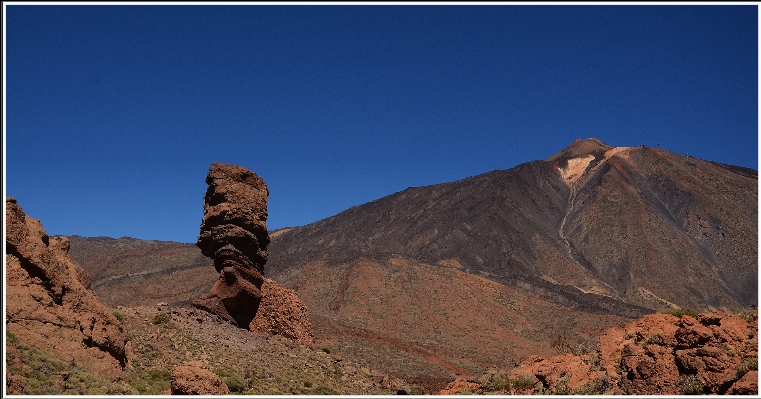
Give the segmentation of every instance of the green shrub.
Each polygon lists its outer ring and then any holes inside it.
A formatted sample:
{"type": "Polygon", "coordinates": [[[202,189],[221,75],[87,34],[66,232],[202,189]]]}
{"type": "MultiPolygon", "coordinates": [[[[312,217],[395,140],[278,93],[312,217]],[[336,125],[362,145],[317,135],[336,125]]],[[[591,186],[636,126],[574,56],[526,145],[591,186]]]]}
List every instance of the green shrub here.
{"type": "Polygon", "coordinates": [[[591,382],[586,382],[582,385],[578,387],[571,390],[570,395],[582,395],[586,396],[593,395],[604,395],[611,387],[608,375],[604,374],[591,382]]]}
{"type": "Polygon", "coordinates": [[[421,395],[425,395],[426,393],[425,389],[421,386],[417,385],[412,385],[410,388],[410,394],[419,396],[421,395]]]}
{"type": "Polygon", "coordinates": [[[617,358],[615,359],[614,360],[614,365],[615,369],[614,369],[617,374],[621,374],[625,371],[624,368],[623,362],[621,358],[617,358]]]}
{"type": "Polygon", "coordinates": [[[331,352],[331,348],[329,346],[325,345],[324,345],[320,347],[320,350],[327,354],[330,354],[331,352]]]}
{"type": "Polygon", "coordinates": [[[339,395],[339,393],[335,390],[327,386],[323,385],[320,385],[312,389],[311,394],[314,395],[339,395]]]}
{"type": "Polygon", "coordinates": [[[751,370],[758,370],[758,358],[753,358],[751,359],[747,359],[738,365],[736,367],[736,378],[740,378],[746,373],[751,370]]]}
{"type": "Polygon", "coordinates": [[[247,388],[246,383],[240,378],[236,376],[231,376],[229,377],[224,377],[223,382],[227,385],[231,392],[236,393],[243,393],[247,388]]]}
{"type": "Polygon", "coordinates": [[[696,317],[698,314],[698,312],[690,308],[680,308],[676,309],[669,309],[662,312],[662,313],[669,314],[679,317],[681,317],[684,315],[688,315],[692,317],[696,317]]]}
{"type": "Polygon", "coordinates": [[[116,311],[114,311],[113,314],[117,319],[117,320],[122,321],[124,320],[125,316],[123,313],[116,311]]]}
{"type": "Polygon", "coordinates": [[[14,344],[18,342],[17,336],[13,333],[10,331],[6,330],[6,342],[10,344],[14,344]]]}
{"type": "Polygon", "coordinates": [[[141,355],[145,358],[150,359],[158,359],[163,357],[163,353],[160,348],[152,343],[149,342],[144,344],[136,345],[135,353],[136,352],[141,355]]]}
{"type": "Polygon", "coordinates": [[[478,379],[482,389],[486,392],[504,391],[533,389],[534,385],[534,378],[530,375],[520,375],[510,379],[509,375],[500,373],[494,370],[489,371],[478,379]]]}
{"type": "Polygon", "coordinates": [[[687,395],[698,395],[703,394],[704,390],[704,384],[698,379],[696,375],[681,375],[679,379],[679,384],[678,386],[680,394],[687,395]]]}
{"type": "Polygon", "coordinates": [[[657,333],[650,336],[644,341],[643,345],[648,345],[652,344],[661,346],[665,343],[662,337],[659,333],[657,333]]]}
{"type": "Polygon", "coordinates": [[[141,395],[159,395],[171,388],[171,374],[170,370],[164,368],[144,370],[136,367],[135,369],[128,372],[126,376],[127,383],[141,395]]]}
{"type": "Polygon", "coordinates": [[[155,325],[163,324],[167,324],[168,323],[172,320],[171,315],[168,314],[163,312],[159,312],[151,319],[151,323],[155,325]]]}
{"type": "Polygon", "coordinates": [[[568,388],[568,384],[570,380],[570,377],[566,377],[559,381],[557,383],[555,387],[555,394],[558,395],[567,395],[570,393],[568,388]]]}
{"type": "Polygon", "coordinates": [[[534,387],[534,380],[533,376],[529,375],[521,375],[514,378],[510,381],[512,388],[516,390],[520,390],[529,389],[534,387]]]}
{"type": "Polygon", "coordinates": [[[7,372],[10,375],[15,375],[21,378],[22,395],[101,395],[120,394],[133,395],[137,393],[130,386],[119,382],[115,383],[97,376],[79,366],[73,361],[66,361],[47,351],[34,346],[21,345],[13,341],[6,331],[7,343],[15,346],[19,353],[21,367],[10,367],[7,372]]]}
{"type": "Polygon", "coordinates": [[[511,386],[511,381],[508,375],[498,373],[497,371],[491,370],[479,378],[479,381],[481,385],[483,390],[489,392],[510,390],[511,386]]]}
{"type": "Polygon", "coordinates": [[[746,321],[751,323],[755,321],[755,317],[754,312],[748,311],[743,311],[738,314],[738,318],[739,317],[746,321]]]}

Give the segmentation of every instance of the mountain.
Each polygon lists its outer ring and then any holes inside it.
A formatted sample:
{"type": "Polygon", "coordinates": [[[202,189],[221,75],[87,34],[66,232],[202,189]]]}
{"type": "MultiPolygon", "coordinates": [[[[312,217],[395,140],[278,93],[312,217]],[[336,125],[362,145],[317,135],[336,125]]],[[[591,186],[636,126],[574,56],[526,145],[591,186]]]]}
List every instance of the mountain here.
{"type": "Polygon", "coordinates": [[[454,182],[406,190],[348,210],[330,218],[281,234],[270,245],[269,276],[286,281],[309,261],[320,261],[331,267],[364,259],[385,263],[395,256],[432,265],[455,260],[459,269],[581,311],[632,317],[673,305],[707,309],[740,309],[757,302],[757,171],[685,157],[665,150],[641,147],[611,147],[596,139],[580,140],[546,160],[526,163],[511,169],[495,171],[454,182]]]}
{"type": "MultiPolygon", "coordinates": [[[[551,157],[449,183],[407,189],[309,225],[272,232],[264,275],[295,291],[307,306],[318,346],[360,363],[432,388],[450,381],[452,375],[475,375],[493,367],[502,367],[529,355],[549,357],[570,346],[579,353],[592,349],[600,333],[647,314],[669,308],[688,307],[703,311],[735,312],[757,304],[757,171],[706,161],[659,149],[640,147],[612,147],[596,139],[579,140],[551,157]]],[[[139,240],[71,237],[71,255],[90,273],[95,293],[109,306],[153,305],[160,301],[183,306],[203,292],[216,277],[210,261],[193,245],[139,240]]]]}

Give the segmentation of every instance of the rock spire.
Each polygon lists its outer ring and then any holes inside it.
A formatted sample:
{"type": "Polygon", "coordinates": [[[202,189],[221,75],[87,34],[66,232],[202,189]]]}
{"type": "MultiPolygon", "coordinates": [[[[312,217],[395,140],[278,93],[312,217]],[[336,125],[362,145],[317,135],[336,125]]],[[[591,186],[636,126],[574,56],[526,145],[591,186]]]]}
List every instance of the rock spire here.
{"type": "Polygon", "coordinates": [[[219,163],[213,163],[205,180],[208,186],[204,199],[204,216],[200,229],[197,245],[205,256],[212,258],[219,277],[208,293],[192,302],[194,306],[218,315],[241,328],[249,329],[249,325],[255,316],[262,298],[263,271],[267,258],[267,247],[269,240],[266,226],[268,189],[263,179],[244,167],[219,163]]]}

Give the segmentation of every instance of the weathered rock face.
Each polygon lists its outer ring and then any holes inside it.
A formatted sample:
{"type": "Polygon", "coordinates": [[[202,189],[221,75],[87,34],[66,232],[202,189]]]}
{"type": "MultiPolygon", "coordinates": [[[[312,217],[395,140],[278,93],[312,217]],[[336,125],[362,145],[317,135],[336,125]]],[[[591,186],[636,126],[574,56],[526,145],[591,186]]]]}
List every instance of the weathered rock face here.
{"type": "Polygon", "coordinates": [[[714,314],[701,314],[694,318],[687,315],[680,317],[667,314],[651,314],[627,325],[624,330],[612,328],[600,337],[596,353],[579,356],[569,354],[547,359],[534,357],[524,360],[510,374],[514,376],[527,375],[534,377],[537,386],[541,385],[553,393],[565,394],[570,393],[597,394],[609,393],[643,395],[663,394],[667,395],[688,394],[758,394],[757,378],[758,344],[757,312],[753,316],[745,314],[747,319],[719,312],[714,314]]]}
{"type": "Polygon", "coordinates": [[[95,374],[113,381],[120,379],[127,361],[125,353],[127,335],[122,325],[90,290],[90,280],[85,271],[68,257],[69,241],[64,237],[49,237],[38,220],[26,216],[13,197],[7,197],[5,202],[6,210],[6,329],[15,335],[21,343],[40,347],[83,366],[95,374]]]}
{"type": "Polygon", "coordinates": [[[171,395],[229,395],[230,391],[227,385],[223,382],[221,378],[209,370],[208,366],[200,362],[188,362],[173,369],[171,376],[171,395]]]}
{"type": "Polygon", "coordinates": [[[280,335],[291,339],[297,344],[311,348],[315,348],[314,338],[306,307],[293,291],[282,287],[273,280],[265,278],[262,288],[263,297],[256,315],[250,325],[250,330],[275,335],[280,335]]]}

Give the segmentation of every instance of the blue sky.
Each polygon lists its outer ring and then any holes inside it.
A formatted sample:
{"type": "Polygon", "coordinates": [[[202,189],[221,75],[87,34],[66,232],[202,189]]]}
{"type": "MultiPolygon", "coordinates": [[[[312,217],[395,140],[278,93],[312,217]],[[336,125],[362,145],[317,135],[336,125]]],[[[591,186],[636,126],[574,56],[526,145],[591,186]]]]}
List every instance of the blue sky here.
{"type": "Polygon", "coordinates": [[[14,196],[27,214],[40,220],[50,235],[121,236],[195,243],[202,217],[206,172],[213,161],[242,165],[261,175],[270,187],[268,228],[304,225],[409,187],[447,182],[548,157],[580,138],[596,137],[614,146],[649,145],[710,160],[758,169],[758,11],[756,6],[261,6],[30,6],[5,4],[5,195],[14,196]]]}

